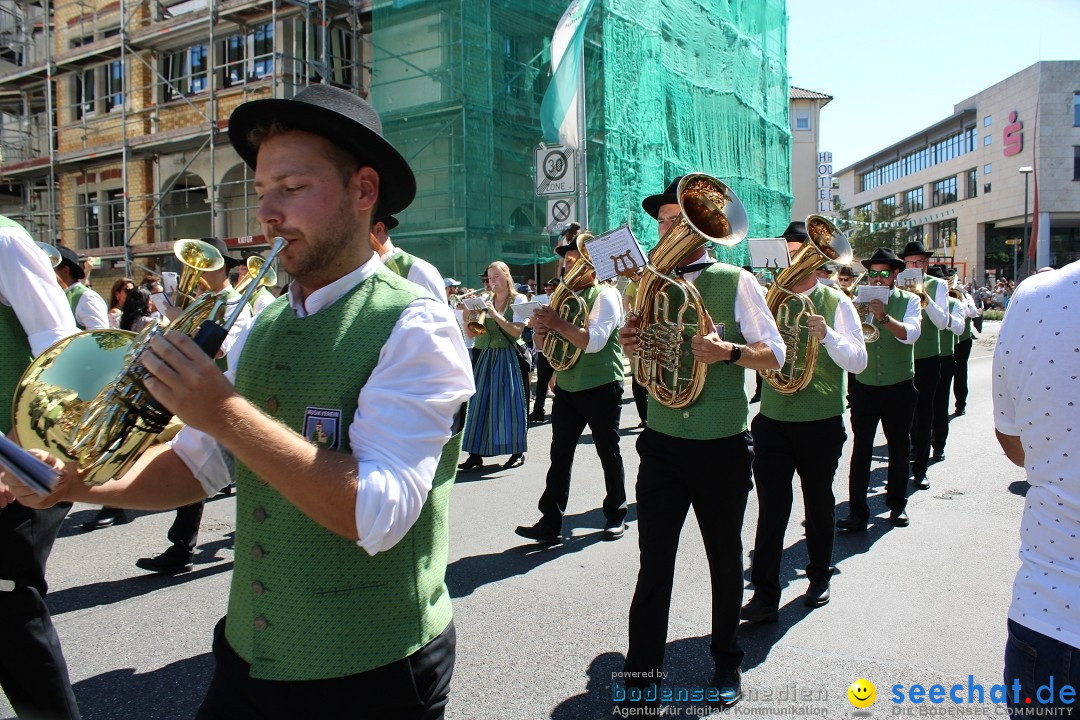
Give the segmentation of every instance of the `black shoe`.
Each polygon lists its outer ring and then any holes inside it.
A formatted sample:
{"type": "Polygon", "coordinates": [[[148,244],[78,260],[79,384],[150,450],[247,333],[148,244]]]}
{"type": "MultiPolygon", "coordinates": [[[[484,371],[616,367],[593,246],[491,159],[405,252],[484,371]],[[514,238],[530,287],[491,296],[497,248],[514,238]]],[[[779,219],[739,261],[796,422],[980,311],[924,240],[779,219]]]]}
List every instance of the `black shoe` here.
{"type": "Polygon", "coordinates": [[[483,458],[479,455],[471,454],[467,460],[458,466],[459,471],[471,471],[479,469],[484,466],[483,458]]]}
{"type": "Polygon", "coordinates": [[[819,581],[810,581],[807,591],[804,593],[803,603],[808,607],[820,607],[826,605],[830,600],[830,586],[828,581],[819,581]]]}
{"type": "Polygon", "coordinates": [[[861,520],[850,516],[849,517],[838,520],[836,525],[839,530],[846,532],[867,532],[867,521],[864,519],[861,520]]]}
{"type": "Polygon", "coordinates": [[[519,453],[515,454],[512,454],[508,460],[500,466],[503,469],[510,469],[522,466],[525,462],[525,458],[524,454],[519,453]]]}
{"type": "Polygon", "coordinates": [[[546,543],[557,543],[561,542],[561,531],[552,529],[541,521],[532,526],[518,526],[514,532],[521,537],[546,543]]]}
{"type": "Polygon", "coordinates": [[[925,475],[914,479],[913,482],[913,488],[917,490],[927,490],[931,487],[925,475]]]}
{"type": "Polygon", "coordinates": [[[904,510],[898,511],[894,510],[890,512],[889,521],[894,527],[907,527],[910,522],[908,514],[904,510]]]}
{"type": "Polygon", "coordinates": [[[190,553],[173,552],[168,549],[166,552],[154,557],[139,558],[135,564],[139,568],[160,574],[171,575],[190,571],[193,567],[190,553]]]}
{"type": "Polygon", "coordinates": [[[741,609],[740,614],[741,620],[749,622],[760,623],[768,623],[777,622],[778,618],[778,607],[774,604],[770,604],[763,601],[758,598],[754,597],[741,609]]]}
{"type": "Polygon", "coordinates": [[[103,507],[92,520],[82,523],[83,530],[88,532],[113,526],[128,523],[129,519],[123,509],[103,507]]]}
{"type": "Polygon", "coordinates": [[[618,523],[608,523],[605,527],[603,533],[603,540],[617,540],[623,536],[627,528],[626,522],[619,521],[618,523]]]}
{"type": "Polygon", "coordinates": [[[960,406],[954,409],[954,416],[962,416],[966,414],[966,410],[964,406],[960,406]]]}
{"type": "Polygon", "coordinates": [[[938,452],[934,452],[930,459],[930,463],[939,463],[945,461],[945,455],[943,451],[938,452]]]}
{"type": "Polygon", "coordinates": [[[715,674],[712,681],[712,687],[719,689],[720,701],[720,706],[723,711],[737,704],[741,698],[741,671],[737,668],[734,669],[722,671],[718,669],[715,674]]]}
{"type": "Polygon", "coordinates": [[[545,412],[542,410],[538,410],[531,412],[528,416],[528,422],[540,423],[544,422],[545,418],[545,412]]]}

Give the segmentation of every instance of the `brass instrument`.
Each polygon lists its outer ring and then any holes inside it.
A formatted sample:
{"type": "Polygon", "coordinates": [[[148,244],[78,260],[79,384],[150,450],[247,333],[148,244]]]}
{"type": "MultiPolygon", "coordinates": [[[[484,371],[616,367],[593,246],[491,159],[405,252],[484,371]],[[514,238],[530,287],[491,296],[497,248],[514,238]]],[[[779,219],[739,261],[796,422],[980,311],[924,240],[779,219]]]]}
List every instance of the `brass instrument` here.
{"type": "MultiPolygon", "coordinates": [[[[258,276],[224,322],[219,324],[228,304],[225,293],[208,293],[195,300],[164,332],[152,321],[140,334],[117,330],[97,330],[75,334],[52,345],[29,366],[16,387],[14,402],[14,424],[21,447],[43,449],[65,462],[75,462],[85,484],[94,486],[123,475],[164,429],[172,415],[148,393],[143,382],[148,374],[140,360],[151,339],[160,334],[182,333],[192,335],[209,354],[214,354],[258,285],[258,276]],[[212,335],[212,343],[202,340],[212,335]]],[[[277,237],[268,263],[286,246],[286,240],[277,237]]],[[[268,264],[260,272],[269,271],[268,264]]]]}
{"type": "Polygon", "coordinates": [[[878,327],[872,323],[873,317],[870,308],[869,302],[865,303],[855,303],[856,310],[862,319],[861,326],[865,344],[871,344],[875,342],[880,338],[880,331],[878,327]]]}
{"type": "Polygon", "coordinates": [[[200,286],[202,272],[220,270],[224,265],[224,258],[216,247],[203,241],[194,239],[183,239],[175,241],[173,250],[174,255],[185,267],[179,279],[176,291],[172,301],[175,306],[183,309],[188,307],[200,293],[195,292],[200,286]]]}
{"type": "Polygon", "coordinates": [[[911,277],[902,278],[902,282],[898,276],[897,288],[914,294],[919,297],[921,308],[925,309],[929,301],[929,298],[926,292],[924,283],[921,279],[917,280],[911,277]]]}
{"type": "Polygon", "coordinates": [[[949,286],[948,295],[956,299],[960,302],[964,302],[965,292],[961,289],[957,274],[949,275],[948,288],[949,286]]]}
{"type": "Polygon", "coordinates": [[[736,245],[748,233],[748,220],[744,206],[732,190],[716,178],[700,173],[690,173],[681,180],[676,193],[680,214],[652,251],[641,275],[635,297],[633,312],[639,319],[638,336],[639,344],[631,359],[634,378],[664,406],[675,409],[686,407],[696,401],[704,386],[707,366],[693,359],[689,346],[691,336],[707,334],[707,315],[702,298],[692,282],[667,276],[683,259],[694,254],[709,241],[723,245],[736,245]]]}
{"type": "MultiPolygon", "coordinates": [[[[593,272],[594,268],[585,247],[585,242],[593,237],[592,233],[580,232],[576,240],[576,247],[580,256],[559,283],[550,298],[550,307],[558,313],[560,318],[578,327],[583,327],[587,325],[589,309],[584,299],[574,290],[574,286],[584,277],[593,272]]],[[[583,351],[554,331],[550,331],[546,334],[542,352],[555,372],[570,369],[578,360],[583,351]]]]}
{"type": "Polygon", "coordinates": [[[866,276],[866,271],[864,271],[857,276],[849,287],[845,288],[838,283],[837,286],[848,298],[848,299],[853,301],[857,294],[859,285],[864,277],[866,276]]]}
{"type": "MultiPolygon", "coordinates": [[[[238,281],[233,289],[242,294],[255,277],[260,276],[260,271],[265,263],[265,259],[261,256],[256,254],[248,257],[246,261],[247,273],[244,278],[238,281]]],[[[277,274],[272,266],[261,277],[259,283],[259,287],[273,287],[277,285],[277,274]]]]}
{"type": "Polygon", "coordinates": [[[56,247],[48,243],[39,241],[35,241],[35,243],[48,257],[52,268],[57,268],[62,261],[62,257],[56,247]]]}
{"type": "MultiPolygon", "coordinates": [[[[486,309],[476,310],[471,310],[466,306],[463,312],[463,322],[472,334],[477,336],[486,334],[486,309]]],[[[478,297],[482,298],[487,302],[493,298],[494,294],[492,291],[483,291],[477,290],[460,296],[459,301],[472,297],[478,297]]]]}
{"type": "Polygon", "coordinates": [[[794,394],[805,388],[811,380],[815,369],[819,340],[808,333],[804,356],[800,358],[798,351],[806,317],[818,313],[809,296],[787,289],[800,284],[820,267],[829,262],[844,264],[850,263],[853,253],[844,233],[838,230],[832,222],[820,215],[809,215],[805,221],[808,239],[793,257],[789,266],[780,272],[766,295],[766,303],[775,320],[786,345],[785,363],[780,369],[761,371],[762,378],[777,392],[783,395],[794,394]],[[798,311],[793,308],[797,303],[798,311]]]}

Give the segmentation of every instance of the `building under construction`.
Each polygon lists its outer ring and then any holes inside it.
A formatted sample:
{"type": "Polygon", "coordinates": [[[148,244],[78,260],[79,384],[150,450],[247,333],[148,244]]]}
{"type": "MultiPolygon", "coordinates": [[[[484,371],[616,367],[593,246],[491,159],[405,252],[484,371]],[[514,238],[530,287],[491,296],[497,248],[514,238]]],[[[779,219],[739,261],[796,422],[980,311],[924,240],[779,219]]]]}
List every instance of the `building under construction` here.
{"type": "MultiPolygon", "coordinates": [[[[24,224],[36,239],[62,243],[103,260],[95,286],[121,274],[172,269],[171,249],[174,239],[216,235],[240,250],[266,247],[256,217],[251,172],[227,143],[227,118],[237,104],[254,99],[289,96],[310,83],[330,83],[370,98],[383,117],[386,135],[409,161],[417,174],[418,198],[400,217],[395,243],[435,263],[445,275],[472,278],[494,259],[507,261],[520,279],[552,259],[547,198],[537,197],[533,150],[540,139],[540,104],[549,79],[550,39],[565,3],[536,0],[0,0],[0,212],[24,224]]],[[[597,0],[587,27],[585,61],[589,226],[602,231],[628,222],[647,246],[655,241],[655,225],[640,209],[641,196],[660,191],[677,173],[701,169],[729,182],[747,205],[753,235],[775,234],[787,224],[791,204],[785,9],[783,1],[597,0]]],[[[736,248],[727,259],[743,260],[745,249],[736,248]]]]}

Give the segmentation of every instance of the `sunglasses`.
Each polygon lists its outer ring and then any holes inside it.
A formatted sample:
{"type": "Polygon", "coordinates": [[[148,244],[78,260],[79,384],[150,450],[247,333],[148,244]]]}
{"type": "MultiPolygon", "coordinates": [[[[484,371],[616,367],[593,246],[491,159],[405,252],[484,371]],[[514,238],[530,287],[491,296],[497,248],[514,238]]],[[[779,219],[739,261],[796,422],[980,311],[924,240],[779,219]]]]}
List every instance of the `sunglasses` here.
{"type": "Polygon", "coordinates": [[[887,269],[885,270],[869,270],[868,273],[869,278],[875,278],[879,277],[888,279],[892,275],[892,270],[887,269]]]}

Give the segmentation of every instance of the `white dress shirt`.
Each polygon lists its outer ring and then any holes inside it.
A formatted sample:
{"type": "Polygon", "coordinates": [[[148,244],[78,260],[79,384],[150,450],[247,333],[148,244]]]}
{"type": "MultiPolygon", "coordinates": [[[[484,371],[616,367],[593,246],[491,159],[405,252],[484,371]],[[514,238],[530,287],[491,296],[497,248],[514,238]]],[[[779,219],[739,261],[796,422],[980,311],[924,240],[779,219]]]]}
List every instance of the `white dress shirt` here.
{"type": "Polygon", "coordinates": [[[937,284],[935,296],[931,298],[924,309],[926,316],[930,319],[932,324],[940,330],[946,329],[949,324],[948,288],[946,281],[942,281],[937,284]]]}
{"type": "MultiPolygon", "coordinates": [[[[432,297],[445,300],[445,284],[443,278],[436,267],[427,261],[415,256],[415,260],[411,266],[406,279],[426,289],[432,293],[432,297]]],[[[385,264],[386,259],[402,251],[391,244],[389,251],[381,258],[385,264]]]]}
{"type": "MultiPolygon", "coordinates": [[[[358,545],[371,555],[393,547],[415,523],[426,500],[444,446],[450,436],[455,414],[475,390],[471,365],[458,324],[446,303],[425,297],[410,303],[399,317],[380,352],[378,362],[358,396],[358,406],[348,431],[352,454],[359,466],[355,511],[358,545]]],[[[232,481],[231,464],[218,443],[204,433],[185,427],[173,442],[174,451],[200,481],[209,497],[232,481]]],[[[299,317],[313,315],[332,304],[374,273],[382,265],[374,254],[366,263],[340,279],[302,298],[296,281],[289,286],[289,304],[299,317]]],[[[244,325],[229,354],[229,380],[235,380],[234,371],[254,319],[244,325]]]]}
{"type": "Polygon", "coordinates": [[[962,335],[965,325],[966,314],[964,305],[962,301],[958,301],[954,304],[949,305],[948,327],[954,334],[958,336],[962,335]]]}
{"type": "Polygon", "coordinates": [[[78,323],[87,330],[110,329],[108,308],[102,297],[95,291],[87,286],[86,290],[82,293],[75,307],[74,314],[78,323]]]}
{"type": "Polygon", "coordinates": [[[78,332],[68,299],[57,282],[55,274],[47,258],[24,229],[15,227],[0,228],[0,303],[13,309],[28,338],[31,351],[35,357],[59,340],[78,332]]]}
{"type": "Polygon", "coordinates": [[[1031,486],[1026,495],[1019,536],[1021,565],[1015,578],[1008,617],[1021,625],[1080,649],[1080,441],[1080,313],[1080,261],[1057,270],[1033,275],[1019,284],[1001,326],[993,361],[992,386],[995,427],[1003,434],[1021,438],[1027,479],[1031,486]]]}
{"type": "Polygon", "coordinates": [[[617,332],[622,325],[623,313],[622,297],[617,289],[609,285],[602,285],[588,317],[587,329],[589,336],[588,344],[584,350],[585,353],[596,353],[603,349],[607,344],[612,333],[617,332]]]}
{"type": "Polygon", "coordinates": [[[257,315],[260,313],[276,299],[270,291],[262,292],[256,291],[251,304],[253,315],[257,315]]]}
{"type": "Polygon", "coordinates": [[[832,360],[844,371],[856,374],[863,372],[866,368],[868,358],[860,318],[852,302],[846,296],[841,298],[836,308],[833,326],[826,326],[826,336],[821,343],[832,360]]]}
{"type": "MultiPolygon", "coordinates": [[[[896,338],[903,344],[913,345],[921,335],[922,327],[922,310],[920,301],[917,296],[912,295],[908,299],[908,303],[905,309],[903,319],[897,318],[892,318],[904,327],[907,336],[903,339],[896,338]]],[[[899,291],[894,288],[891,292],[890,297],[899,291]]],[[[885,328],[880,332],[889,332],[885,328]]]]}

